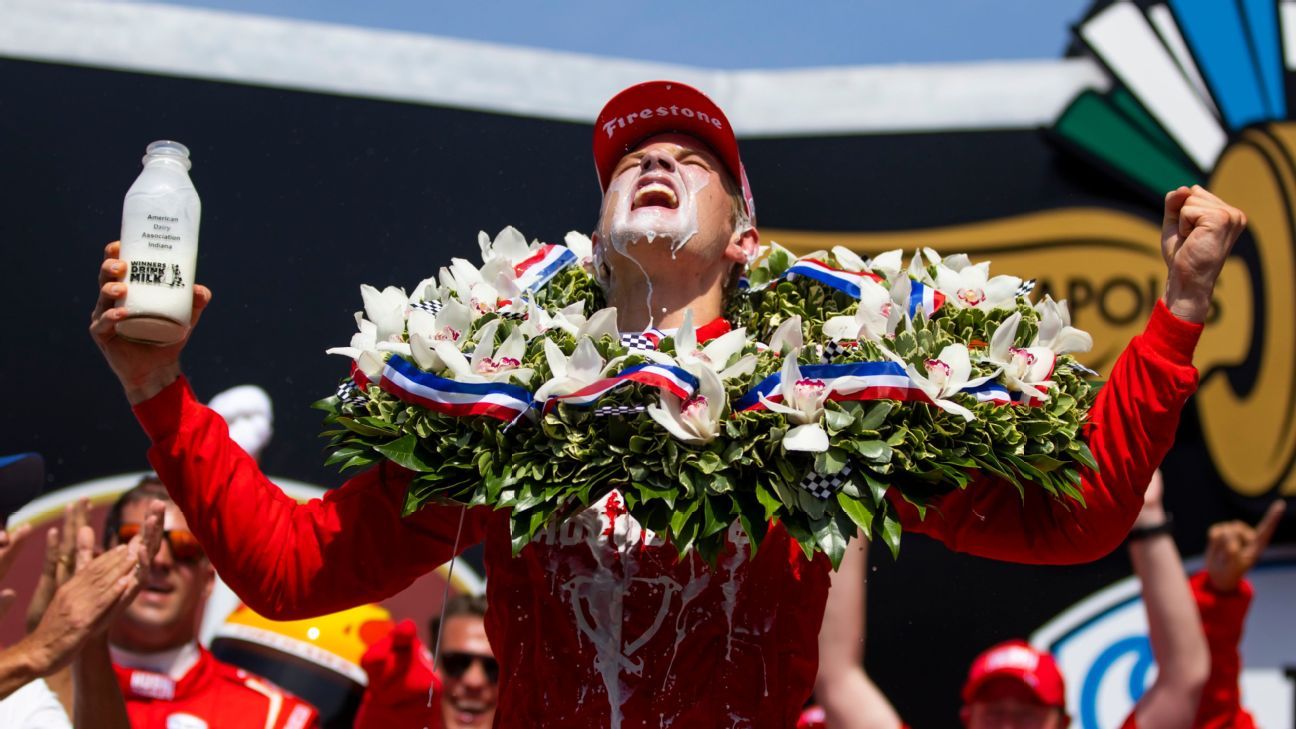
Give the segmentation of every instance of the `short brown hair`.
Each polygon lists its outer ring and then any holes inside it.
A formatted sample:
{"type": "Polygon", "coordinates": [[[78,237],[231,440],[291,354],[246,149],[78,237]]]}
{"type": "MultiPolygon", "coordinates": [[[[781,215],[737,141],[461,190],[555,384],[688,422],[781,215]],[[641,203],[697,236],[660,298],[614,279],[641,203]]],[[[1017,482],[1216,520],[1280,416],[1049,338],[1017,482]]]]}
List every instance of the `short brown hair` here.
{"type": "Polygon", "coordinates": [[[159,477],[153,473],[144,477],[134,486],[121,494],[111,507],[107,516],[102,536],[102,546],[106,549],[112,546],[122,525],[122,514],[125,508],[131,504],[142,501],[160,500],[168,503],[172,500],[165,486],[159,477]]]}
{"type": "Polygon", "coordinates": [[[463,616],[472,616],[484,618],[487,608],[485,595],[458,594],[448,599],[444,606],[443,615],[433,616],[429,622],[429,638],[435,646],[438,639],[443,617],[447,620],[452,617],[463,616]]]}

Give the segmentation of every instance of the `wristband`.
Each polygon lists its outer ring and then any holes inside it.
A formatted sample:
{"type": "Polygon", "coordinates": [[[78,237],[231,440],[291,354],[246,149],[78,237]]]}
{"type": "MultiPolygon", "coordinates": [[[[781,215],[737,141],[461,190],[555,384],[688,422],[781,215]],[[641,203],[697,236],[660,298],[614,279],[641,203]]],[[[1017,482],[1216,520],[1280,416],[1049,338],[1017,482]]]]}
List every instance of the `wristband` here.
{"type": "Polygon", "coordinates": [[[1164,520],[1159,524],[1139,526],[1137,525],[1131,528],[1127,537],[1127,542],[1132,542],[1142,540],[1161,535],[1171,535],[1173,530],[1174,523],[1173,516],[1167,513],[1164,520]]]}

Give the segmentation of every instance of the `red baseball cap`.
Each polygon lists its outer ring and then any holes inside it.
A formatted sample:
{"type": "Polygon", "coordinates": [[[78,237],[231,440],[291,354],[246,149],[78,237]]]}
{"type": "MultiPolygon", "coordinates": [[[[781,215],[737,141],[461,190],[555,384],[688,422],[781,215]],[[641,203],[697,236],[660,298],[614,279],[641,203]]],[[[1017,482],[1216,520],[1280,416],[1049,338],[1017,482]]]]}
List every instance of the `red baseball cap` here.
{"type": "Polygon", "coordinates": [[[972,703],[988,682],[997,678],[1011,678],[1025,686],[1043,705],[1065,709],[1065,691],[1064,680],[1052,655],[1048,653],[1039,651],[1023,641],[1015,640],[995,645],[979,655],[973,662],[966,682],[961,693],[964,704],[972,703]]]}
{"type": "Polygon", "coordinates": [[[594,123],[593,152],[601,189],[606,191],[617,163],[640,142],[655,135],[672,132],[693,136],[706,144],[741,186],[749,217],[755,222],[755,207],[749,184],[731,125],[721,109],[708,97],[693,87],[675,81],[649,81],[624,89],[606,103],[594,123]]]}

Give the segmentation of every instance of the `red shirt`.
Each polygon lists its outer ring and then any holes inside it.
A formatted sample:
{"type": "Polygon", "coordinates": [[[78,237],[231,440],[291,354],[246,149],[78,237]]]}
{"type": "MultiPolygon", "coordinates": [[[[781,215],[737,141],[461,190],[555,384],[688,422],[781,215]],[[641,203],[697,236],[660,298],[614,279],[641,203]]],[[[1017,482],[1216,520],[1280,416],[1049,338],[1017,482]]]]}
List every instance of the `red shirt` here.
{"type": "Polygon", "coordinates": [[[200,656],[196,664],[178,681],[165,675],[113,665],[126,703],[131,726],[137,729],[319,729],[318,715],[313,707],[267,681],[244,670],[217,660],[207,650],[200,648],[200,656]]]}
{"type": "MultiPolygon", "coordinates": [[[[585,512],[541,534],[516,557],[511,556],[507,512],[444,506],[427,506],[406,519],[401,516],[410,473],[388,462],[370,469],[320,499],[300,505],[277,489],[229,438],[224,420],[198,402],[183,377],[135,410],[153,443],[149,458],[205,547],[218,572],[249,606],[270,618],[285,619],[326,613],[389,596],[472,543],[486,539],[487,632],[502,667],[497,727],[794,726],[817,673],[817,636],[826,600],[829,565],[823,554],[809,561],[783,528],[775,524],[755,558],[747,558],[745,536],[735,527],[715,572],[695,556],[685,560],[628,516],[615,493],[585,512]]],[[[1114,365],[1110,381],[1100,392],[1086,433],[1101,474],[1086,473],[1081,488],[1089,508],[1054,500],[1030,488],[1024,502],[1014,487],[985,478],[939,499],[925,522],[901,499],[892,500],[906,529],[939,538],[953,549],[1011,561],[1068,564],[1096,559],[1118,546],[1140,509],[1144,486],[1172,443],[1180,410],[1197,383],[1190,357],[1202,327],[1180,321],[1159,303],[1144,334],[1136,337],[1114,365]]]]}
{"type": "MultiPolygon", "coordinates": [[[[1202,692],[1192,729],[1255,729],[1254,718],[1241,706],[1239,683],[1241,664],[1238,648],[1241,641],[1245,620],[1254,592],[1250,583],[1244,579],[1235,590],[1226,593],[1218,591],[1211,585],[1208,574],[1203,571],[1192,576],[1190,583],[1200,614],[1211,657],[1210,673],[1202,692]]],[[[1137,729],[1136,715],[1132,712],[1121,729],[1137,729]]]]}

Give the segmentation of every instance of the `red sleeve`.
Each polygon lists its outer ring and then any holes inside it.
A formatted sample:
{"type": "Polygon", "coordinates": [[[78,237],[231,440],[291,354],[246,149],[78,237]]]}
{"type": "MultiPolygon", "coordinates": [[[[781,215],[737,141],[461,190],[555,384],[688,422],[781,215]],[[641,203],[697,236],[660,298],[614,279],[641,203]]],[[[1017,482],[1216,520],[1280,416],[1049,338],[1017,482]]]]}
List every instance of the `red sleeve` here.
{"type": "Polygon", "coordinates": [[[1241,667],[1239,650],[1245,619],[1254,594],[1251,584],[1244,579],[1235,591],[1219,592],[1211,585],[1207,573],[1200,572],[1192,576],[1190,582],[1200,613],[1211,656],[1211,668],[1193,725],[1194,729],[1234,728],[1247,729],[1254,727],[1253,717],[1241,707],[1239,682],[1241,667]]]}
{"type": "MultiPolygon", "coordinates": [[[[458,508],[429,506],[407,520],[400,515],[411,473],[388,462],[372,467],[321,498],[300,505],[267,479],[252,458],[230,440],[224,419],[198,402],[183,376],[152,398],[136,406],[134,412],[153,443],[148,457],[205,549],[216,570],[245,603],[263,616],[283,620],[324,614],[389,597],[452,556],[461,515],[458,508]]],[[[458,542],[461,549],[482,540],[486,513],[479,509],[468,513],[458,542]]]]}
{"type": "Polygon", "coordinates": [[[986,475],[976,479],[963,490],[955,490],[935,500],[924,521],[913,506],[894,496],[891,500],[905,529],[937,538],[953,550],[1011,562],[1039,564],[1075,564],[1099,559],[1120,545],[1142,506],[1142,495],[1153,472],[1173,443],[1181,409],[1196,387],[1197,373],[1190,360],[1203,327],[1177,318],[1159,301],[1144,332],[1132,340],[1113,366],[1109,381],[1100,390],[1084,431],[1098,467],[1097,472],[1083,469],[1081,487],[1086,506],[1048,496],[1041,488],[1027,488],[1024,500],[1012,485],[986,475]]]}

